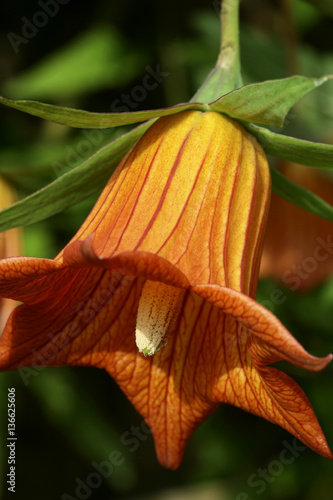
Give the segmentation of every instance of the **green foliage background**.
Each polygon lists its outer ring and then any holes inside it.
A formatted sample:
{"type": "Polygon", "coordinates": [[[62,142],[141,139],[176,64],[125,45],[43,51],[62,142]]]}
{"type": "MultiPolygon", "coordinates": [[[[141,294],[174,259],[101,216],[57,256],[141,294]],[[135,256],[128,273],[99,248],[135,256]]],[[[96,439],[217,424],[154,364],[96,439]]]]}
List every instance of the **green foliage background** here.
{"type": "MultiPolygon", "coordinates": [[[[101,485],[86,496],[94,500],[134,499],[254,500],[258,498],[296,500],[329,500],[333,489],[333,464],[307,449],[299,454],[292,463],[273,466],[288,443],[292,446],[293,438],[282,429],[233,407],[223,406],[198,429],[189,442],[181,467],[175,472],[163,469],[157,462],[151,436],[141,431],[135,445],[125,443],[124,434],[134,436],[143,421],[111,378],[101,370],[85,368],[46,368],[25,382],[17,371],[0,375],[0,418],[1,424],[0,465],[3,482],[1,499],[7,499],[6,399],[8,387],[15,387],[17,395],[17,499],[59,499],[66,493],[76,499],[77,477],[85,482],[94,469],[92,463],[106,461],[113,450],[118,450],[126,458],[101,485]],[[257,484],[260,469],[269,471],[257,484]]],[[[37,2],[4,0],[0,8],[0,18],[5,21],[1,29],[0,46],[2,72],[0,94],[16,99],[33,99],[100,112],[118,111],[121,104],[134,111],[168,106],[189,100],[214,64],[219,48],[219,2],[163,0],[158,2],[126,0],[120,2],[71,0],[60,8],[35,35],[14,49],[8,37],[9,32],[22,36],[23,16],[31,21],[41,8],[37,2]],[[141,101],[134,89],[142,85],[148,68],[168,73],[141,101]]],[[[295,73],[311,76],[333,73],[333,0],[292,1],[242,0],[241,5],[241,51],[244,82],[285,77],[295,73]]],[[[11,109],[2,108],[0,128],[0,172],[17,187],[20,197],[28,195],[80,163],[102,146],[129,128],[100,131],[75,130],[46,122],[11,109]]],[[[311,353],[321,356],[333,350],[333,279],[307,294],[296,294],[267,279],[259,285],[258,301],[267,301],[274,290],[281,289],[286,299],[282,305],[274,305],[274,312],[311,353]]],[[[96,196],[49,219],[25,228],[25,255],[53,258],[76,231],[93,206],[96,196]]],[[[333,143],[333,83],[329,83],[307,96],[292,111],[282,132],[302,138],[333,143]]],[[[333,448],[332,365],[322,373],[312,374],[286,364],[283,368],[299,382],[311,401],[330,443],[333,448]]]]}

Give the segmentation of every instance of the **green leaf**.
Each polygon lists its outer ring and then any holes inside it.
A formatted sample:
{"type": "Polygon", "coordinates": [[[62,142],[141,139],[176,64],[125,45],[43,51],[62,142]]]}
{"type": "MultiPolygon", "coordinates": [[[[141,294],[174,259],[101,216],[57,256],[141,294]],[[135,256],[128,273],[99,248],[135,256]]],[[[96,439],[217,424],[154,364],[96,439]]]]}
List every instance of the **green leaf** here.
{"type": "Polygon", "coordinates": [[[297,101],[316,88],[332,78],[332,76],[325,76],[318,78],[311,78],[300,76],[295,76],[288,78],[268,81],[246,85],[223,96],[209,105],[211,110],[225,113],[234,118],[248,122],[282,126],[285,118],[291,108],[297,101]]]}
{"type": "Polygon", "coordinates": [[[36,101],[22,100],[13,100],[0,96],[0,103],[35,116],[49,120],[59,124],[80,128],[96,128],[100,129],[107,128],[140,122],[159,117],[175,114],[185,110],[193,109],[194,110],[209,111],[208,105],[197,103],[180,104],[169,108],[153,110],[125,113],[98,113],[47,104],[36,101]]]}
{"type": "Polygon", "coordinates": [[[273,192],[301,208],[321,217],[333,222],[333,207],[322,199],[310,191],[294,183],[288,179],[277,170],[271,167],[272,187],[273,192]]]}
{"type": "Polygon", "coordinates": [[[77,167],[63,175],[49,185],[5,209],[0,212],[0,232],[14,227],[26,225],[42,220],[84,200],[91,195],[101,190],[105,185],[120,160],[142,135],[151,125],[154,121],[150,121],[138,127],[107,145],[102,148],[87,160],[77,167]]]}
{"type": "Polygon", "coordinates": [[[261,144],[266,153],[267,154],[279,157],[279,158],[311,167],[333,169],[333,145],[312,142],[275,133],[264,128],[253,125],[246,125],[247,130],[255,136],[261,144]]]}

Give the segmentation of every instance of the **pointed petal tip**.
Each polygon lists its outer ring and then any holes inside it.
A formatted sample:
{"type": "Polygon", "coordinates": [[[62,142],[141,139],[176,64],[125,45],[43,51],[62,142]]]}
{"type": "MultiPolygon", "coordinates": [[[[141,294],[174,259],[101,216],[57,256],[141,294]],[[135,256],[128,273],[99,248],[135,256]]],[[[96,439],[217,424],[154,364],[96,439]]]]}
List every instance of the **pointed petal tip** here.
{"type": "Polygon", "coordinates": [[[103,258],[97,255],[97,254],[93,247],[94,233],[92,233],[88,235],[88,237],[82,242],[81,247],[81,251],[83,256],[87,261],[95,263],[97,261],[103,260],[103,258]]]}
{"type": "Polygon", "coordinates": [[[320,371],[327,367],[327,366],[331,361],[333,356],[332,354],[328,354],[327,356],[321,358],[309,355],[310,359],[309,360],[309,365],[303,367],[312,371],[320,371]]]}
{"type": "Polygon", "coordinates": [[[333,455],[328,444],[324,435],[323,433],[322,436],[318,438],[317,446],[313,446],[312,443],[309,444],[305,442],[310,448],[311,449],[318,454],[323,457],[330,460],[333,460],[333,455]]]}
{"type": "Polygon", "coordinates": [[[332,353],[322,358],[309,354],[303,347],[271,312],[251,298],[233,289],[209,284],[207,285],[198,285],[191,287],[192,291],[222,310],[236,319],[258,339],[267,345],[266,351],[256,352],[256,356],[253,360],[260,364],[267,365],[283,359],[292,363],[297,366],[314,372],[323,370],[332,359],[332,353]],[[276,359],[272,356],[275,352],[276,359]]]}
{"type": "Polygon", "coordinates": [[[331,361],[333,357],[331,353],[324,357],[318,357],[314,356],[309,353],[300,345],[297,353],[296,351],[293,359],[287,361],[292,361],[293,364],[307,370],[314,372],[318,372],[324,370],[331,361]]]}
{"type": "MultiPolygon", "coordinates": [[[[171,470],[176,470],[180,467],[183,457],[183,453],[165,453],[165,449],[161,452],[156,446],[156,452],[158,460],[161,466],[171,470]]],[[[333,455],[330,449],[324,436],[323,435],[321,440],[320,438],[318,443],[314,446],[313,443],[308,442],[304,441],[299,437],[300,441],[303,442],[309,448],[314,452],[326,459],[333,460],[333,455]]]]}
{"type": "Polygon", "coordinates": [[[319,452],[320,455],[327,459],[332,460],[333,460],[333,455],[328,446],[327,444],[327,450],[326,450],[323,452],[319,452]]]}
{"type": "Polygon", "coordinates": [[[188,439],[192,433],[192,432],[186,436],[182,436],[181,439],[176,439],[173,434],[167,431],[157,425],[151,427],[152,432],[154,440],[157,459],[161,466],[171,470],[176,470],[180,467],[186,447],[188,439]]]}
{"type": "Polygon", "coordinates": [[[168,469],[173,470],[177,470],[180,466],[182,461],[183,455],[183,453],[171,453],[173,454],[163,452],[163,453],[159,452],[159,451],[156,446],[156,452],[158,461],[160,465],[168,469]]]}
{"type": "Polygon", "coordinates": [[[69,243],[65,248],[62,256],[64,265],[72,267],[84,267],[90,265],[101,265],[101,258],[96,252],[93,246],[94,233],[90,233],[88,237],[83,240],[77,240],[69,243]]]}
{"type": "Polygon", "coordinates": [[[325,366],[327,366],[331,361],[333,357],[333,354],[328,354],[327,356],[322,359],[327,361],[326,362],[325,366]]]}

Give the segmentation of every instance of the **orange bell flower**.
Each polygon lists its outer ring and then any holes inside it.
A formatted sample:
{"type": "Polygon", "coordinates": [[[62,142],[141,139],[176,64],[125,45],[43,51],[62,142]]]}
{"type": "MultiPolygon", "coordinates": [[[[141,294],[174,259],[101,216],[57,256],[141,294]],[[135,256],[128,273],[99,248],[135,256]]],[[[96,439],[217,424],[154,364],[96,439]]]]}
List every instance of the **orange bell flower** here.
{"type": "Polygon", "coordinates": [[[54,260],[31,258],[7,259],[0,261],[0,295],[24,301],[11,315],[0,343],[0,369],[19,369],[26,382],[45,365],[88,365],[106,369],[151,427],[160,463],[171,468],[179,467],[187,440],[198,425],[216,409],[220,402],[232,404],[281,425],[323,456],[333,458],[309,401],[297,384],[285,374],[266,365],[282,359],[314,371],[323,369],[332,357],[320,359],[309,355],[275,317],[254,301],[270,194],[270,177],[266,158],[259,144],[240,124],[218,113],[190,111],[159,119],[154,123],[122,161],[112,176],[88,218],[71,241],[54,260]],[[40,366],[35,371],[28,366],[40,366]]]}
{"type": "MultiPolygon", "coordinates": [[[[7,257],[18,256],[21,254],[21,248],[20,233],[19,229],[15,228],[0,234],[0,259],[3,259],[7,257]]],[[[17,200],[13,189],[0,175],[0,210],[4,209],[12,204],[17,200]]],[[[0,297],[0,337],[10,314],[17,305],[15,301],[6,299],[0,297]]]]}
{"type": "MultiPolygon", "coordinates": [[[[260,270],[260,277],[272,277],[293,291],[304,291],[316,286],[333,275],[333,242],[332,238],[333,224],[329,221],[304,210],[274,194],[273,193],[270,209],[260,270]]],[[[333,201],[333,184],[332,180],[316,169],[288,162],[284,162],[281,166],[280,170],[287,178],[313,192],[332,205],[333,201]]]]}

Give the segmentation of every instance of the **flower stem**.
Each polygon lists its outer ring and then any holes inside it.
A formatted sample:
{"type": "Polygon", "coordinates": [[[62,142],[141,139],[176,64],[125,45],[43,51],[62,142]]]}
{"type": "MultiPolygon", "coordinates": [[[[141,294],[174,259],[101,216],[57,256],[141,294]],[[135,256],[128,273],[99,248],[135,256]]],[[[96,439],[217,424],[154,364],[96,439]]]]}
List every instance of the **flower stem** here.
{"type": "Polygon", "coordinates": [[[219,55],[215,66],[208,76],[203,84],[191,100],[191,102],[197,101],[204,102],[210,102],[216,100],[221,96],[241,86],[242,84],[240,69],[239,44],[239,0],[223,0],[221,4],[220,20],[221,26],[221,42],[219,55]]]}

